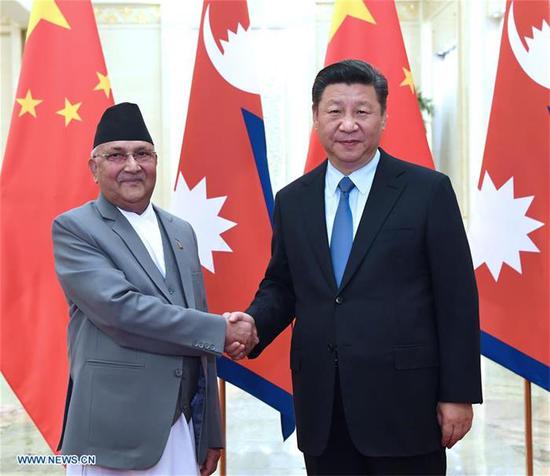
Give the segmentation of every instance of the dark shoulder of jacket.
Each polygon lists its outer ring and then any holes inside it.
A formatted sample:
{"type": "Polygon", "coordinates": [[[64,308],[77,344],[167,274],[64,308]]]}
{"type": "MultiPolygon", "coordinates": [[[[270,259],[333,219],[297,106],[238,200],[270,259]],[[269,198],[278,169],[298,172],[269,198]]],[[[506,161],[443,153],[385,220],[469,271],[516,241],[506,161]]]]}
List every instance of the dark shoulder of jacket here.
{"type": "Polygon", "coordinates": [[[407,173],[407,178],[417,180],[429,184],[438,183],[443,180],[448,179],[448,176],[436,170],[420,165],[399,159],[380,149],[381,151],[381,160],[388,161],[391,167],[397,167],[407,173]]]}
{"type": "Polygon", "coordinates": [[[326,171],[327,163],[326,158],[322,163],[315,168],[309,172],[299,177],[293,181],[288,184],[277,192],[277,196],[283,197],[287,196],[292,195],[296,192],[300,193],[303,189],[303,186],[307,185],[316,179],[322,174],[323,178],[326,171]]]}

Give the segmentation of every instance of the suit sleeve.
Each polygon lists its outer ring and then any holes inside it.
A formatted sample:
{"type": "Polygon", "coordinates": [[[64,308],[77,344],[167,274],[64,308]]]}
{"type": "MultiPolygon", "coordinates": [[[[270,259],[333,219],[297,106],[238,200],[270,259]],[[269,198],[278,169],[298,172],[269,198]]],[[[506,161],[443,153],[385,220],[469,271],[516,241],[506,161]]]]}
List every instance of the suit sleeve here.
{"type": "Polygon", "coordinates": [[[260,342],[249,355],[250,358],[255,358],[291,323],[294,317],[295,301],[291,273],[289,267],[285,248],[280,198],[278,194],[275,201],[271,252],[273,252],[264,277],[255,296],[254,300],[246,312],[255,318],[260,342]]]}
{"type": "Polygon", "coordinates": [[[219,316],[196,310],[168,304],[156,296],[144,294],[129,281],[124,274],[98,246],[91,233],[71,219],[61,216],[55,220],[52,227],[56,273],[69,303],[74,306],[119,345],[149,352],[164,354],[197,356],[205,353],[217,355],[223,353],[226,321],[219,316]]]}
{"type": "Polygon", "coordinates": [[[449,179],[445,176],[440,176],[440,180],[436,183],[429,206],[426,235],[429,264],[430,268],[439,342],[440,364],[440,378],[439,401],[446,402],[463,402],[478,403],[482,401],[480,364],[480,334],[478,308],[478,296],[470,251],[458,204],[449,179]]]}
{"type": "Polygon", "coordinates": [[[208,428],[207,448],[225,448],[225,441],[222,429],[220,407],[220,402],[218,392],[217,378],[216,359],[209,356],[208,359],[208,375],[210,380],[208,384],[209,391],[214,393],[208,396],[207,402],[208,428]]]}

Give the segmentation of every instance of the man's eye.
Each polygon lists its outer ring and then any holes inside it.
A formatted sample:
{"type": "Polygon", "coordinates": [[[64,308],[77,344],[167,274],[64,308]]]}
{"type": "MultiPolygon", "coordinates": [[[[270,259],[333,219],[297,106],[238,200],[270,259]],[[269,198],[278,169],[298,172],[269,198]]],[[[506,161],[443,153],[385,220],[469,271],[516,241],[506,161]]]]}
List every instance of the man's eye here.
{"type": "Polygon", "coordinates": [[[330,114],[337,114],[341,111],[338,109],[331,109],[327,112],[330,114]]]}
{"type": "Polygon", "coordinates": [[[106,158],[111,161],[121,161],[125,159],[125,155],[121,153],[110,153],[112,154],[108,154],[106,158]]]}
{"type": "Polygon", "coordinates": [[[140,158],[142,159],[150,156],[151,155],[149,152],[145,151],[138,151],[133,154],[136,158],[140,158]]]}
{"type": "Polygon", "coordinates": [[[359,110],[356,112],[360,115],[365,115],[369,114],[369,112],[365,110],[359,110]]]}

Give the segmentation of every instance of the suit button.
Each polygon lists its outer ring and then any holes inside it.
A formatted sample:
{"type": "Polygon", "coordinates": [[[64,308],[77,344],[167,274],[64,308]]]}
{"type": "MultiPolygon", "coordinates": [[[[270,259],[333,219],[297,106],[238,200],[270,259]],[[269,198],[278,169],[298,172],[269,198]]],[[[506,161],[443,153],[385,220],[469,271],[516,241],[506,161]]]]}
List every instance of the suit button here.
{"type": "Polygon", "coordinates": [[[173,288],[169,288],[168,290],[170,294],[174,294],[174,292],[175,292],[173,288]]]}
{"type": "Polygon", "coordinates": [[[177,368],[176,370],[175,368],[175,376],[180,377],[183,375],[183,370],[181,368],[177,368]]]}
{"type": "Polygon", "coordinates": [[[337,296],[335,300],[335,301],[337,304],[341,304],[343,303],[343,299],[342,296],[337,296]]]}

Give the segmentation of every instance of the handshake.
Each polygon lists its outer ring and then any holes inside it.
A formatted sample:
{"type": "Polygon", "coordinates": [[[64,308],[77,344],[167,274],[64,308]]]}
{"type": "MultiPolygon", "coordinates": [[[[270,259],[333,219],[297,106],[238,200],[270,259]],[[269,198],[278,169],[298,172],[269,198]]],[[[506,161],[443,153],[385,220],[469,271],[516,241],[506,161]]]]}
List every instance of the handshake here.
{"type": "Polygon", "coordinates": [[[226,312],[223,315],[227,322],[224,351],[234,360],[240,360],[247,356],[250,352],[259,342],[255,322],[253,317],[243,312],[226,312]]]}

